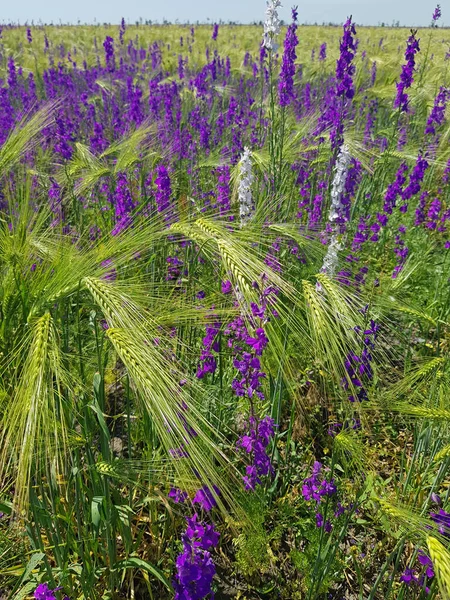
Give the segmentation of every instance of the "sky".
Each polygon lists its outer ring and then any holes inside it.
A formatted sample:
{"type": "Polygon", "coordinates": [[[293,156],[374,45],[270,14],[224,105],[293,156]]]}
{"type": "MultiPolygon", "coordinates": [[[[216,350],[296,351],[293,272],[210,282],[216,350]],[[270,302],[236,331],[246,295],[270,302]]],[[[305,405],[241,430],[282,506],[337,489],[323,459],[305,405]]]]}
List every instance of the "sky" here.
{"type": "MultiPolygon", "coordinates": [[[[165,19],[171,22],[208,22],[231,21],[246,23],[264,20],[265,0],[125,0],[78,0],[74,1],[50,0],[20,0],[16,2],[2,2],[0,20],[4,22],[34,23],[76,23],[80,21],[84,23],[119,23],[123,16],[127,22],[133,23],[140,19],[161,22],[165,19]]],[[[297,3],[300,23],[341,23],[351,14],[356,24],[365,25],[393,24],[398,21],[405,26],[426,26],[430,24],[435,5],[434,0],[312,0],[302,3],[298,0],[292,0],[292,4],[297,3]]],[[[280,10],[280,18],[289,21],[291,3],[281,0],[284,6],[280,10]]],[[[450,4],[446,12],[444,3],[444,14],[439,24],[450,24],[450,4]]]]}

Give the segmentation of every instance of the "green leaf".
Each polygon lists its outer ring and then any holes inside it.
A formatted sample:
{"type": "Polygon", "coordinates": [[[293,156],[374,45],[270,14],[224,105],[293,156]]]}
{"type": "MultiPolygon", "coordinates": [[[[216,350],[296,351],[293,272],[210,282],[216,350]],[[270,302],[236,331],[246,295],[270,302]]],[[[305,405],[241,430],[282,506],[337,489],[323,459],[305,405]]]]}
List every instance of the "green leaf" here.
{"type": "Polygon", "coordinates": [[[91,506],[91,516],[92,522],[97,531],[99,527],[102,520],[105,520],[104,505],[105,496],[97,496],[92,499],[91,506]]]}
{"type": "Polygon", "coordinates": [[[111,571],[120,570],[131,568],[135,568],[143,570],[155,576],[160,582],[164,584],[169,591],[173,590],[171,585],[161,570],[156,567],[150,563],[138,557],[133,556],[125,560],[120,561],[113,566],[111,571]]]}

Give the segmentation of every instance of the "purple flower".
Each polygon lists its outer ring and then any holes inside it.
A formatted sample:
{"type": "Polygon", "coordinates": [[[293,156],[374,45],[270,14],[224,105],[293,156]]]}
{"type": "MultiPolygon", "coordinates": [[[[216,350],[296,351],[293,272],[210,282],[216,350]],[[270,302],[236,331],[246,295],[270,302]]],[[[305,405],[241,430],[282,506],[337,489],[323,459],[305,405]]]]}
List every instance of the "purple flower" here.
{"type": "Polygon", "coordinates": [[[396,200],[398,196],[402,193],[402,187],[406,181],[406,176],[405,174],[408,168],[406,164],[402,163],[397,172],[396,175],[395,181],[388,186],[385,196],[384,201],[384,208],[385,213],[392,214],[393,209],[396,205],[396,200]]]}
{"type": "Polygon", "coordinates": [[[219,25],[215,23],[213,26],[213,30],[211,38],[212,38],[212,40],[216,41],[218,36],[219,29],[219,25]]]}
{"type": "Polygon", "coordinates": [[[251,462],[246,468],[246,474],[243,479],[246,490],[254,490],[256,486],[261,484],[260,477],[268,475],[269,473],[273,474],[273,467],[269,456],[266,450],[273,435],[275,426],[274,421],[271,417],[267,416],[259,421],[256,417],[252,416],[249,420],[247,426],[247,434],[239,438],[236,445],[244,450],[250,456],[251,462]]]}
{"type": "Polygon", "coordinates": [[[184,503],[188,496],[189,495],[185,492],[184,492],[177,488],[172,488],[169,492],[168,497],[172,499],[175,503],[184,503]]]}
{"type": "Polygon", "coordinates": [[[408,185],[405,188],[401,194],[401,197],[406,203],[411,197],[419,192],[421,188],[421,183],[424,179],[425,173],[429,166],[429,164],[425,157],[420,152],[417,158],[416,163],[410,176],[408,185]]]}
{"type": "Polygon", "coordinates": [[[206,511],[210,511],[213,507],[217,506],[217,502],[215,497],[219,495],[220,491],[217,486],[213,485],[213,491],[209,487],[205,485],[199,489],[193,499],[193,504],[198,504],[206,511]],[[215,496],[212,495],[214,490],[215,496]]]}
{"type": "Polygon", "coordinates": [[[353,37],[356,33],[355,25],[349,17],[344,25],[344,31],[342,39],[340,43],[340,55],[336,65],[336,96],[352,99],[355,93],[353,82],[353,76],[355,72],[355,67],[352,62],[356,51],[356,45],[353,37]]]}
{"type": "Polygon", "coordinates": [[[435,522],[438,527],[438,530],[441,535],[448,537],[450,537],[450,513],[447,513],[444,509],[440,509],[438,513],[430,513],[431,519],[435,522]]]}
{"type": "Polygon", "coordinates": [[[104,39],[103,45],[105,53],[105,60],[108,71],[112,73],[115,71],[115,62],[114,45],[114,41],[112,37],[108,36],[104,39]]]}
{"type": "Polygon", "coordinates": [[[37,600],[55,600],[56,596],[55,598],[54,592],[62,588],[55,588],[55,590],[50,590],[47,583],[42,583],[44,584],[41,584],[35,589],[34,594],[34,598],[37,600]]]}
{"type": "Polygon", "coordinates": [[[418,579],[416,573],[410,568],[406,568],[404,572],[400,578],[400,581],[404,582],[407,586],[409,586],[413,583],[417,583],[418,579]]]}
{"type": "Polygon", "coordinates": [[[170,205],[170,200],[172,192],[170,179],[167,168],[161,164],[157,166],[156,173],[155,183],[156,187],[155,198],[158,212],[166,212],[170,205]]]}
{"type": "Polygon", "coordinates": [[[293,80],[295,72],[296,47],[298,43],[298,39],[296,34],[297,26],[297,12],[295,7],[292,11],[292,21],[287,30],[284,42],[284,49],[278,87],[279,93],[279,98],[280,106],[287,106],[291,102],[295,95],[294,93],[293,80]]]}
{"type": "Polygon", "coordinates": [[[213,525],[205,524],[200,521],[199,516],[195,513],[192,517],[187,519],[187,527],[182,536],[183,550],[176,559],[176,574],[174,582],[175,600],[200,600],[212,593],[211,584],[216,570],[209,551],[218,545],[219,533],[215,531],[213,525]]]}
{"type": "Polygon", "coordinates": [[[394,102],[394,108],[399,108],[401,112],[407,112],[409,99],[407,94],[405,92],[406,89],[410,88],[413,82],[413,76],[415,68],[415,54],[420,51],[419,42],[415,37],[416,31],[411,30],[411,35],[408,39],[405,54],[406,64],[402,66],[402,71],[400,77],[400,82],[397,83],[397,95],[394,102]]]}
{"type": "Polygon", "coordinates": [[[232,289],[232,285],[230,281],[228,280],[224,280],[226,281],[222,281],[221,288],[222,293],[224,294],[228,294],[230,293],[232,289]]]}
{"type": "Polygon", "coordinates": [[[450,90],[446,88],[441,86],[440,90],[435,99],[434,104],[426,125],[425,134],[429,134],[434,135],[436,131],[435,127],[441,125],[444,121],[446,105],[450,97],[450,90]]]}
{"type": "Polygon", "coordinates": [[[441,14],[441,9],[439,3],[436,7],[432,16],[432,26],[436,24],[436,22],[440,19],[442,12],[441,14]]]}

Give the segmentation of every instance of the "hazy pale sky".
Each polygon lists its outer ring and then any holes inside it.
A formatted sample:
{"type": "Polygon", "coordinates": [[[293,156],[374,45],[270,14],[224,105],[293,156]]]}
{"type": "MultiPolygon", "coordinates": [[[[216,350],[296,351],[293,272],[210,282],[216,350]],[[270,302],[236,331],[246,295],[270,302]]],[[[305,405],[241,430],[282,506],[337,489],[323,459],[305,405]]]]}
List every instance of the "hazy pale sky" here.
{"type": "MultiPolygon", "coordinates": [[[[140,18],[160,22],[164,19],[173,22],[177,19],[181,22],[204,22],[208,19],[212,22],[221,20],[245,23],[264,20],[265,0],[125,0],[45,0],[41,3],[37,0],[21,0],[1,3],[0,22],[38,22],[51,23],[66,22],[75,23],[79,20],[84,23],[100,22],[119,23],[122,17],[133,23],[140,18]]],[[[301,23],[327,22],[342,23],[350,13],[357,24],[377,25],[384,22],[387,26],[397,21],[402,25],[411,25],[426,26],[430,24],[436,2],[432,0],[311,0],[302,3],[298,0],[291,2],[283,1],[283,7],[280,11],[280,17],[289,20],[290,9],[293,4],[298,4],[299,19],[301,23]]],[[[440,24],[450,23],[450,5],[446,1],[443,5],[443,14],[440,24]]]]}

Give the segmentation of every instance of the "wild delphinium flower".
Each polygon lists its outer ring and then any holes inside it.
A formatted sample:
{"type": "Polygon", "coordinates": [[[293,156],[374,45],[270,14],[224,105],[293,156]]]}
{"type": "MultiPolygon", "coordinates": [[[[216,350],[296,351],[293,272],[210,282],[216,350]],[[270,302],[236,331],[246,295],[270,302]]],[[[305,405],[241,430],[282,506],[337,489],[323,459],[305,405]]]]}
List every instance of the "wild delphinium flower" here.
{"type": "Polygon", "coordinates": [[[237,442],[237,447],[243,449],[250,456],[251,464],[246,467],[246,474],[243,478],[244,484],[246,490],[254,490],[256,486],[262,484],[261,477],[266,476],[274,472],[271,460],[267,453],[267,448],[274,434],[274,421],[271,417],[267,416],[258,421],[254,416],[250,416],[246,427],[247,433],[239,438],[237,442]]]}
{"type": "Polygon", "coordinates": [[[156,177],[154,182],[156,187],[155,196],[156,207],[158,212],[166,213],[166,219],[170,218],[167,213],[170,206],[170,201],[172,192],[169,174],[167,169],[162,163],[156,167],[156,177]]]}
{"type": "Polygon", "coordinates": [[[377,62],[375,61],[372,62],[371,73],[371,85],[374,86],[376,80],[377,72],[377,62]]]}
{"type": "Polygon", "coordinates": [[[129,188],[129,184],[127,174],[124,172],[120,172],[117,176],[117,180],[114,198],[116,223],[111,233],[113,235],[117,235],[129,226],[132,220],[130,214],[135,207],[131,193],[129,188]]]}
{"type": "Polygon", "coordinates": [[[402,71],[400,77],[400,82],[397,83],[397,95],[394,102],[394,108],[399,108],[401,112],[407,112],[408,108],[409,98],[405,91],[410,88],[413,82],[413,76],[415,68],[415,54],[420,51],[419,42],[421,40],[416,39],[416,31],[411,30],[411,35],[408,39],[405,54],[406,64],[402,66],[402,71]]]}
{"type": "Polygon", "coordinates": [[[360,356],[351,351],[347,355],[344,364],[347,376],[342,379],[342,384],[345,390],[349,390],[350,383],[357,392],[348,397],[351,402],[368,400],[368,396],[366,386],[373,380],[373,372],[371,364],[372,360],[372,356],[371,351],[375,348],[375,344],[380,326],[371,319],[368,328],[362,331],[359,327],[355,327],[355,332],[362,337],[362,342],[363,348],[360,356]]]}
{"type": "Polygon", "coordinates": [[[351,200],[354,196],[362,174],[362,165],[357,159],[351,158],[348,169],[343,192],[341,198],[341,223],[349,221],[350,217],[351,200]]]}
{"type": "Polygon", "coordinates": [[[34,596],[35,600],[56,600],[56,596],[55,596],[54,592],[62,588],[57,588],[53,590],[49,589],[48,583],[43,583],[38,586],[34,592],[34,596]]]}
{"type": "Polygon", "coordinates": [[[276,40],[277,35],[280,33],[280,22],[278,14],[278,10],[282,5],[280,0],[267,0],[266,19],[264,23],[263,46],[270,52],[276,52],[278,47],[276,40]]]}
{"type": "Polygon", "coordinates": [[[238,189],[238,194],[239,210],[241,227],[245,226],[252,218],[254,210],[254,204],[252,198],[252,193],[251,188],[254,178],[252,171],[251,152],[246,146],[239,163],[240,173],[240,179],[238,189]]]}
{"type": "Polygon", "coordinates": [[[8,86],[13,89],[17,84],[17,74],[14,60],[12,56],[9,56],[7,64],[7,70],[8,74],[7,79],[8,86]]]}
{"type": "MultiPolygon", "coordinates": [[[[234,358],[233,363],[239,374],[233,379],[232,388],[237,397],[247,397],[250,405],[250,413],[245,425],[246,433],[237,440],[237,447],[243,449],[249,455],[250,461],[246,468],[246,474],[243,479],[246,490],[253,490],[257,484],[261,484],[261,477],[272,473],[273,469],[267,451],[270,440],[273,436],[275,424],[272,418],[267,416],[260,420],[257,415],[255,401],[264,399],[262,388],[262,381],[267,375],[262,371],[260,358],[269,341],[264,330],[264,326],[269,318],[277,314],[273,307],[277,291],[273,287],[269,286],[262,289],[259,300],[259,304],[251,303],[251,316],[249,320],[254,332],[250,335],[246,322],[242,316],[238,316],[235,320],[226,326],[224,333],[228,338],[228,345],[232,350],[234,358]]],[[[255,281],[254,288],[259,285],[255,281]]]]}
{"type": "Polygon", "coordinates": [[[401,197],[404,203],[399,210],[403,213],[407,212],[407,203],[409,199],[420,191],[422,182],[425,175],[425,173],[429,166],[428,162],[421,152],[419,153],[414,168],[410,175],[409,182],[401,194],[401,197]]]}
{"type": "Polygon", "coordinates": [[[107,69],[111,73],[115,71],[115,60],[114,45],[114,41],[112,37],[108,36],[104,39],[103,45],[105,53],[105,61],[107,69]]]}
{"type": "Polygon", "coordinates": [[[212,489],[204,484],[197,492],[192,500],[192,504],[199,504],[202,509],[206,511],[209,511],[217,505],[216,497],[220,495],[220,491],[218,487],[213,484],[212,489]]]}
{"type": "Polygon", "coordinates": [[[447,103],[450,98],[450,89],[441,86],[438,94],[435,99],[434,103],[433,108],[428,119],[425,130],[425,134],[429,134],[434,135],[436,131],[435,127],[440,125],[444,122],[445,114],[447,103]]]}
{"type": "Polygon", "coordinates": [[[327,480],[322,473],[323,466],[321,462],[316,461],[313,466],[311,476],[303,480],[302,491],[302,495],[307,502],[315,502],[316,506],[316,524],[318,528],[324,528],[325,532],[329,533],[332,529],[332,525],[330,520],[324,521],[324,516],[318,509],[319,506],[324,498],[332,496],[337,493],[337,489],[334,480],[335,479],[327,480]]]}
{"type": "Polygon", "coordinates": [[[298,43],[298,39],[296,34],[297,26],[297,18],[298,16],[297,9],[296,7],[292,9],[292,21],[287,30],[284,42],[284,50],[278,86],[280,106],[287,106],[295,98],[294,87],[295,64],[296,56],[296,47],[298,43]]]}
{"type": "Polygon", "coordinates": [[[219,29],[219,25],[215,23],[214,22],[212,35],[211,37],[213,41],[216,41],[218,36],[219,29]]]}
{"type": "Polygon", "coordinates": [[[216,359],[212,353],[213,350],[216,354],[220,349],[218,338],[218,336],[220,329],[220,322],[217,321],[213,323],[206,325],[206,335],[201,342],[203,347],[199,359],[196,376],[201,379],[208,373],[214,373],[216,369],[217,365],[216,359]]]}
{"type": "Polygon", "coordinates": [[[395,243],[394,252],[397,256],[398,262],[394,269],[392,276],[393,280],[397,278],[404,265],[409,254],[409,249],[406,245],[405,240],[400,236],[406,233],[406,228],[404,225],[400,225],[398,229],[398,233],[395,237],[395,243]]]}
{"type": "Polygon", "coordinates": [[[437,22],[440,18],[442,15],[440,6],[439,3],[436,7],[432,16],[432,20],[431,27],[437,27],[437,22]]]}
{"type": "Polygon", "coordinates": [[[176,488],[172,487],[168,493],[168,497],[171,498],[174,503],[181,504],[185,502],[187,500],[188,496],[187,492],[184,492],[178,488],[176,488]]]}
{"type": "Polygon", "coordinates": [[[426,217],[425,213],[426,201],[428,196],[428,192],[423,192],[420,197],[419,205],[418,206],[415,212],[415,221],[413,225],[418,226],[425,222],[426,217]]]}
{"type": "Polygon", "coordinates": [[[328,249],[324,259],[321,271],[325,273],[330,277],[333,277],[338,261],[338,252],[341,248],[341,244],[339,239],[340,231],[339,224],[344,223],[342,199],[343,194],[347,177],[348,169],[351,157],[347,146],[344,143],[341,147],[335,166],[335,173],[332,184],[331,195],[331,205],[328,220],[331,231],[331,236],[328,245],[328,249]]]}
{"type": "Polygon", "coordinates": [[[214,526],[202,523],[199,516],[195,513],[191,518],[187,518],[187,527],[185,532],[182,536],[183,550],[176,560],[176,574],[173,583],[175,594],[174,600],[200,600],[211,594],[213,599],[212,583],[216,570],[210,552],[219,542],[219,533],[214,530],[214,526]]]}
{"type": "Polygon", "coordinates": [[[99,122],[95,122],[93,126],[93,134],[90,138],[90,146],[93,151],[98,153],[102,153],[107,148],[109,144],[108,140],[105,139],[104,134],[104,129],[103,125],[99,122]]]}
{"type": "Polygon", "coordinates": [[[319,191],[315,195],[313,199],[311,212],[310,213],[310,218],[308,226],[313,229],[321,222],[322,216],[322,209],[324,202],[324,194],[323,190],[327,187],[326,181],[320,181],[317,186],[319,191]]]}
{"type": "Polygon", "coordinates": [[[395,207],[398,196],[402,194],[402,187],[406,181],[406,172],[408,168],[406,164],[402,163],[397,172],[396,175],[395,181],[388,186],[385,196],[384,200],[384,204],[383,208],[384,212],[390,215],[395,207]]]}
{"type": "Polygon", "coordinates": [[[124,44],[124,36],[126,28],[125,20],[126,19],[122,18],[120,27],[119,32],[119,37],[121,46],[122,45],[124,44]]]}
{"type": "Polygon", "coordinates": [[[319,121],[318,134],[326,127],[331,126],[330,137],[333,149],[341,147],[343,143],[344,122],[348,108],[348,106],[355,94],[353,79],[355,72],[355,68],[353,61],[356,51],[356,44],[353,36],[356,35],[356,31],[355,26],[349,17],[343,27],[343,36],[340,42],[340,56],[336,63],[336,69],[334,83],[334,89],[331,96],[326,101],[328,107],[319,121]]]}
{"type": "Polygon", "coordinates": [[[344,25],[344,33],[340,45],[340,55],[336,65],[336,95],[350,99],[354,97],[355,91],[353,81],[353,77],[355,73],[355,67],[352,62],[356,51],[356,45],[353,37],[356,33],[355,25],[349,17],[344,25]]]}
{"type": "Polygon", "coordinates": [[[32,36],[31,29],[29,28],[27,28],[26,35],[27,35],[27,39],[30,44],[32,43],[32,36]]]}
{"type": "Polygon", "coordinates": [[[185,62],[182,56],[183,55],[179,55],[178,60],[178,75],[180,80],[184,79],[185,74],[184,70],[185,62]]]}
{"type": "Polygon", "coordinates": [[[419,588],[424,589],[427,594],[431,591],[430,590],[426,583],[435,576],[431,558],[420,549],[417,556],[417,560],[420,566],[418,571],[410,567],[406,568],[399,580],[409,587],[413,586],[419,588]]]}
{"type": "Polygon", "coordinates": [[[321,44],[319,52],[319,60],[322,61],[326,60],[327,56],[327,43],[325,42],[321,44]]]}
{"type": "Polygon", "coordinates": [[[439,198],[434,198],[430,204],[427,214],[427,218],[426,227],[433,230],[437,228],[437,222],[438,222],[442,206],[442,204],[439,198]]]}
{"type": "Polygon", "coordinates": [[[450,537],[450,513],[446,512],[442,507],[437,513],[431,512],[430,516],[438,528],[439,533],[443,536],[450,537]]]}

